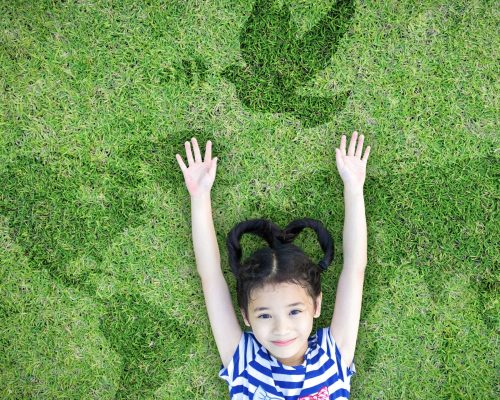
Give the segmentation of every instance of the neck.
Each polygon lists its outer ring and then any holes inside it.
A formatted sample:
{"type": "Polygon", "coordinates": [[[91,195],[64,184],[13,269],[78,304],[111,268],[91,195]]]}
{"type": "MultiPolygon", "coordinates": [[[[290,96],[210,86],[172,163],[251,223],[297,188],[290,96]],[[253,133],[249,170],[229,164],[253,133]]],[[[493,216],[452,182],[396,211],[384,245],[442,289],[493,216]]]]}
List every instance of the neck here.
{"type": "Polygon", "coordinates": [[[304,357],[303,355],[301,356],[294,356],[289,358],[283,359],[278,359],[283,365],[290,366],[297,366],[302,365],[302,364],[304,361],[304,357]]]}
{"type": "Polygon", "coordinates": [[[301,365],[304,361],[304,356],[306,352],[308,346],[308,342],[306,341],[304,345],[297,354],[294,355],[288,358],[275,358],[284,365],[289,366],[297,366],[301,365]]]}

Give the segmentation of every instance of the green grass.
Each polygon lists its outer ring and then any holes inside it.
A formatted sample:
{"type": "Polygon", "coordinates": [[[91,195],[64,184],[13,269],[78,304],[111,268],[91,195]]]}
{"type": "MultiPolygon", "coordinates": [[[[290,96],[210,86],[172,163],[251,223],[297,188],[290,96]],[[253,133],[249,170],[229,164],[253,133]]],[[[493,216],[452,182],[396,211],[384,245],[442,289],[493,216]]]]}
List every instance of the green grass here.
{"type": "MultiPolygon", "coordinates": [[[[343,196],[333,154],[341,135],[357,129],[372,147],[365,186],[368,233],[368,262],[351,394],[353,399],[490,399],[498,397],[499,268],[498,236],[499,161],[498,116],[498,7],[494,1],[355,2],[353,14],[345,13],[338,42],[327,41],[334,33],[323,21],[332,8],[332,0],[276,3],[267,11],[261,1],[223,1],[116,2],[90,1],[0,1],[0,391],[0,398],[191,399],[227,399],[226,384],[217,376],[220,363],[207,318],[192,246],[189,197],[175,155],[193,135],[203,147],[209,138],[220,164],[212,193],[213,213],[225,275],[233,288],[225,245],[226,233],[242,219],[264,217],[284,226],[293,219],[305,216],[322,220],[334,236],[337,257],[324,279],[324,308],[318,326],[329,324],[342,260],[343,196]]],[[[311,232],[305,232],[297,241],[314,260],[322,256],[311,232]]],[[[264,243],[243,237],[245,256],[264,243]]]]}

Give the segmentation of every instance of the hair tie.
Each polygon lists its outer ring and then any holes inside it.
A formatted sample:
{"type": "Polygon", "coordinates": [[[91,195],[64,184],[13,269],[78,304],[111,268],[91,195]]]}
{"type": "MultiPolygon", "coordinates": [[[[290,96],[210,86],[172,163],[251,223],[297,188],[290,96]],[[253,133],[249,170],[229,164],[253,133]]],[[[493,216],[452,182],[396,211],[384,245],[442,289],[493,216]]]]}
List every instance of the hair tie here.
{"type": "Polygon", "coordinates": [[[329,266],[328,264],[325,260],[321,260],[318,264],[318,265],[323,271],[327,270],[328,266],[329,266]]]}

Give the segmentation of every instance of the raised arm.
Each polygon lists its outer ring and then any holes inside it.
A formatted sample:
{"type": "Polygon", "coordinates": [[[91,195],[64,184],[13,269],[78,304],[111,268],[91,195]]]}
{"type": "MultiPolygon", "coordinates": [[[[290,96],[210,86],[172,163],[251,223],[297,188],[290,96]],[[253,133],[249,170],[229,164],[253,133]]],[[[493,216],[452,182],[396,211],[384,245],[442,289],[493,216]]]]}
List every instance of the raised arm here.
{"type": "Polygon", "coordinates": [[[192,236],[197,268],[202,283],[206,306],[212,330],[223,365],[227,367],[240,340],[242,334],[231,299],[229,289],[221,270],[221,260],[212,217],[211,201],[210,192],[215,178],[217,159],[211,159],[211,142],[208,140],[205,156],[205,161],[202,161],[200,151],[196,139],[192,138],[195,159],[193,161],[189,141],[185,144],[189,168],[186,167],[180,155],[176,156],[184,176],[186,185],[191,196],[192,236]]]}
{"type": "Polygon", "coordinates": [[[354,132],[346,155],[346,137],[342,135],[340,149],[336,149],[336,157],[337,167],[344,183],[344,193],[345,217],[343,235],[343,252],[344,256],[343,267],[338,283],[334,311],[330,329],[333,337],[339,348],[346,365],[350,366],[353,360],[357,338],[361,309],[364,274],[367,262],[367,232],[363,188],[366,170],[366,165],[370,151],[370,146],[368,146],[363,159],[361,158],[364,136],[361,135],[356,149],[357,132],[354,132]]]}

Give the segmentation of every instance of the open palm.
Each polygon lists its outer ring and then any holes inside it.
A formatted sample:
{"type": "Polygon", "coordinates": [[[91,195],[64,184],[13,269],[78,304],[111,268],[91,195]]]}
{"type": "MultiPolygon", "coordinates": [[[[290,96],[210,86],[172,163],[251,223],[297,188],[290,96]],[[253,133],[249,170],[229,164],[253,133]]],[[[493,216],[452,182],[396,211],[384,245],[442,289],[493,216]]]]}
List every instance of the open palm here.
{"type": "Polygon", "coordinates": [[[186,166],[182,158],[179,154],[175,155],[184,176],[186,186],[192,198],[193,197],[197,197],[210,192],[215,179],[217,164],[217,158],[212,159],[211,156],[212,145],[211,141],[207,141],[204,162],[202,159],[199,147],[196,138],[192,138],[194,154],[194,160],[191,150],[190,142],[185,142],[186,154],[189,167],[186,166]]]}
{"type": "Polygon", "coordinates": [[[358,132],[354,131],[346,154],[346,136],[342,135],[341,140],[340,149],[336,148],[336,162],[337,168],[345,186],[349,186],[351,188],[362,188],[364,184],[366,173],[366,165],[368,160],[371,147],[367,147],[363,158],[361,158],[364,139],[364,135],[360,135],[356,148],[356,140],[358,136],[358,132]]]}

